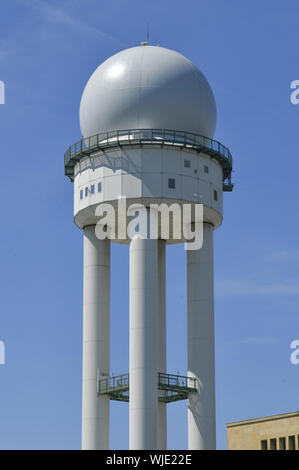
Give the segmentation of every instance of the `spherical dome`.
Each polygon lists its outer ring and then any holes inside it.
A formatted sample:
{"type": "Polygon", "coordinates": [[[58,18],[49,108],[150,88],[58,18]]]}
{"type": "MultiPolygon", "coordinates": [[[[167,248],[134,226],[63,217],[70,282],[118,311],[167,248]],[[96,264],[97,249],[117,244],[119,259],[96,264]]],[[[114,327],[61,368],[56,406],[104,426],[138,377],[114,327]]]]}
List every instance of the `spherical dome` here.
{"type": "Polygon", "coordinates": [[[109,58],[97,68],[89,80],[83,93],[80,106],[80,124],[83,137],[88,137],[106,131],[134,129],[166,129],[191,132],[213,138],[216,124],[216,106],[213,93],[205,77],[192,62],[179,53],[162,47],[145,45],[124,50],[109,58]]]}

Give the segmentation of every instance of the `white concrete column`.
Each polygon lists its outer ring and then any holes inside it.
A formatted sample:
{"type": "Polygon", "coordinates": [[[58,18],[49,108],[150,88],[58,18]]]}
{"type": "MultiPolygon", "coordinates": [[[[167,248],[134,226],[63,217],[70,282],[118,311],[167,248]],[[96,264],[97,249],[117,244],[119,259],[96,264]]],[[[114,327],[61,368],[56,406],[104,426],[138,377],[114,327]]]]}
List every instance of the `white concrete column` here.
{"type": "MultiPolygon", "coordinates": [[[[158,372],[167,372],[166,349],[166,242],[163,240],[159,240],[158,245],[158,297],[159,301],[158,322],[158,328],[157,332],[158,336],[158,364],[157,366],[158,372]]],[[[158,437],[157,450],[167,450],[167,404],[162,402],[158,402],[158,437]]]]}
{"type": "Polygon", "coordinates": [[[97,374],[109,377],[110,373],[110,241],[97,239],[95,233],[95,226],[89,226],[84,229],[84,284],[83,317],[83,373],[82,396],[82,450],[98,450],[109,449],[109,396],[97,396],[97,374]]]}
{"type": "Polygon", "coordinates": [[[212,450],[216,448],[215,400],[215,366],[214,343],[214,290],[213,267],[213,227],[209,224],[204,223],[203,230],[203,247],[198,251],[187,250],[187,282],[188,338],[188,375],[198,378],[198,393],[191,395],[188,401],[188,441],[190,450],[212,450]]]}
{"type": "Polygon", "coordinates": [[[135,236],[130,242],[130,389],[129,422],[130,446],[130,450],[157,449],[157,418],[158,414],[157,365],[157,328],[158,306],[158,240],[142,239],[135,236]]]}

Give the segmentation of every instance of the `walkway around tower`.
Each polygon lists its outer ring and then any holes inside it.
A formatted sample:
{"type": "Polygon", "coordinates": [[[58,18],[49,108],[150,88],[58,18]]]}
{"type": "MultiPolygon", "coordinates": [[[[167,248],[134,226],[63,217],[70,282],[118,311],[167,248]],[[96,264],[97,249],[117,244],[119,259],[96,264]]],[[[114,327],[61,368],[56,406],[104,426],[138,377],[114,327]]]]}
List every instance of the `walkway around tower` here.
{"type": "Polygon", "coordinates": [[[95,152],[115,147],[151,145],[168,146],[191,149],[208,155],[217,160],[221,165],[223,172],[223,191],[232,191],[233,185],[231,181],[232,165],[232,157],[229,149],[219,142],[210,138],[188,132],[163,129],[131,129],[127,130],[119,130],[107,132],[103,132],[87,138],[82,139],[69,147],[64,156],[65,175],[69,177],[72,182],[74,179],[74,173],[75,165],[83,158],[91,155],[95,152]]]}

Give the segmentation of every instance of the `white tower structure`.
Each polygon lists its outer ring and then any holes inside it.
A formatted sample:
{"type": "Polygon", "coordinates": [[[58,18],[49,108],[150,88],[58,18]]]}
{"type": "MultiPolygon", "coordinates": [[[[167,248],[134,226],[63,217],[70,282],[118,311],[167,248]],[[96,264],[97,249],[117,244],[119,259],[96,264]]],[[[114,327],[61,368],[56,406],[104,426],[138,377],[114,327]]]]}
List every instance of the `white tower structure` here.
{"type": "MultiPolygon", "coordinates": [[[[134,47],[120,52],[108,59],[96,69],[86,85],[80,105],[80,121],[83,139],[69,148],[65,155],[65,173],[74,184],[74,222],[84,232],[83,372],[82,425],[82,449],[109,449],[109,404],[111,399],[129,401],[129,432],[130,449],[167,449],[167,403],[181,399],[188,399],[188,437],[190,449],[216,449],[215,407],[214,312],[213,271],[213,231],[222,224],[223,191],[231,191],[232,158],[228,149],[213,139],[216,122],[216,107],[214,97],[207,80],[194,64],[179,53],[165,48],[142,43],[140,47],[134,47]],[[199,204],[203,205],[203,245],[201,249],[186,251],[187,266],[188,365],[186,377],[167,374],[166,366],[166,244],[186,242],[185,237],[174,238],[174,227],[167,238],[162,232],[160,219],[158,238],[130,236],[122,229],[120,221],[128,222],[130,214],[121,219],[119,202],[126,198],[126,207],[135,203],[139,214],[146,219],[151,214],[150,205],[166,203],[167,207],[199,204]],[[110,378],[110,242],[127,243],[130,250],[130,355],[129,374],[110,378]],[[104,202],[114,209],[118,223],[116,235],[107,221],[103,224],[111,239],[99,239],[96,233],[96,224],[102,224],[98,209],[104,202]]],[[[191,226],[195,227],[198,221],[193,217],[191,226]]]]}

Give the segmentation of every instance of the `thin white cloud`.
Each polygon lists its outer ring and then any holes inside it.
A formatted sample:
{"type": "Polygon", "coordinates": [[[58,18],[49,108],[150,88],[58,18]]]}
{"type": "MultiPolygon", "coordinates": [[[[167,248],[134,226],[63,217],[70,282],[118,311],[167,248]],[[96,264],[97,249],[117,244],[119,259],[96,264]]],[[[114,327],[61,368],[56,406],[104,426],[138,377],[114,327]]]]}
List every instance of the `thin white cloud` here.
{"type": "Polygon", "coordinates": [[[9,54],[11,50],[11,48],[10,48],[7,40],[1,39],[0,42],[0,62],[4,61],[7,57],[9,54]]]}
{"type": "Polygon", "coordinates": [[[243,338],[227,341],[224,342],[224,344],[235,345],[260,344],[263,345],[278,343],[278,339],[273,337],[249,337],[247,338],[243,338]]]}
{"type": "Polygon", "coordinates": [[[215,282],[215,292],[216,296],[251,296],[255,295],[260,296],[299,296],[299,281],[290,283],[286,282],[276,283],[262,284],[258,282],[247,281],[233,280],[229,280],[219,280],[215,282]]]}
{"type": "Polygon", "coordinates": [[[8,53],[4,50],[0,49],[0,62],[4,60],[7,54],[8,53]]]}
{"type": "Polygon", "coordinates": [[[124,45],[120,40],[115,37],[110,35],[99,29],[87,24],[81,20],[79,20],[69,15],[60,9],[54,7],[48,3],[44,0],[19,0],[22,4],[34,10],[39,14],[45,15],[48,21],[55,23],[59,23],[67,25],[71,27],[84,34],[87,34],[102,38],[103,39],[118,43],[118,45],[124,45]]]}
{"type": "Polygon", "coordinates": [[[296,275],[291,276],[294,267],[299,261],[299,250],[295,248],[290,248],[286,248],[269,251],[264,250],[264,255],[256,258],[257,266],[256,277],[251,276],[246,278],[229,277],[223,279],[219,278],[215,280],[215,296],[284,296],[295,297],[299,296],[299,280],[296,275]]]}
{"type": "Polygon", "coordinates": [[[267,258],[268,258],[269,261],[286,263],[297,260],[298,262],[299,256],[299,250],[280,250],[269,254],[267,258]]]}

